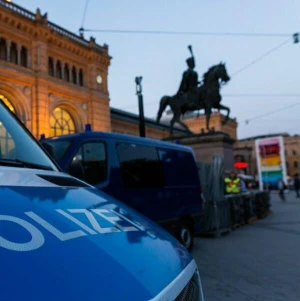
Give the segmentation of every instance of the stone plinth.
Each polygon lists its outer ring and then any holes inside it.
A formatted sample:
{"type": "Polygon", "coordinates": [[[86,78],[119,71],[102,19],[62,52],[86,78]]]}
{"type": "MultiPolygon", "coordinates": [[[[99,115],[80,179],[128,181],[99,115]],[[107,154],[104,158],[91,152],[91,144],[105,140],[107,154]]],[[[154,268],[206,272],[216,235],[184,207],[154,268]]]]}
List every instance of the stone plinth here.
{"type": "MultiPolygon", "coordinates": [[[[222,132],[228,134],[231,138],[236,140],[237,138],[237,123],[236,119],[230,118],[229,119],[223,126],[222,122],[226,119],[224,115],[218,112],[213,112],[210,119],[210,126],[211,130],[213,128],[215,132],[222,132]]],[[[189,128],[193,133],[198,134],[203,133],[207,133],[206,126],[206,116],[201,114],[198,118],[194,112],[192,115],[184,117],[183,121],[189,128]]]]}
{"type": "Polygon", "coordinates": [[[216,154],[223,156],[224,160],[225,169],[232,169],[234,164],[234,155],[233,146],[234,140],[230,138],[227,134],[219,132],[214,132],[216,133],[200,134],[170,138],[163,139],[166,141],[175,142],[176,141],[183,145],[189,146],[193,148],[197,161],[200,162],[211,163],[213,158],[216,154]]]}

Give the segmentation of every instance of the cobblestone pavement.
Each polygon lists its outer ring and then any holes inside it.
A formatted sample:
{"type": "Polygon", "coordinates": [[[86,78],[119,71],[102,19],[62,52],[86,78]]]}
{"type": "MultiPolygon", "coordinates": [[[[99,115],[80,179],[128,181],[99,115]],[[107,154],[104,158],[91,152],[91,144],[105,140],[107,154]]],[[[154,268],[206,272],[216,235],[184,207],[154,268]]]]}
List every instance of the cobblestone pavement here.
{"type": "Polygon", "coordinates": [[[272,214],[266,218],[245,226],[219,238],[196,238],[193,254],[199,266],[205,299],[207,301],[224,301],[228,300],[237,301],[280,301],[300,301],[300,199],[296,199],[294,192],[289,192],[286,196],[288,202],[282,203],[274,192],[271,196],[272,208],[272,214]]]}

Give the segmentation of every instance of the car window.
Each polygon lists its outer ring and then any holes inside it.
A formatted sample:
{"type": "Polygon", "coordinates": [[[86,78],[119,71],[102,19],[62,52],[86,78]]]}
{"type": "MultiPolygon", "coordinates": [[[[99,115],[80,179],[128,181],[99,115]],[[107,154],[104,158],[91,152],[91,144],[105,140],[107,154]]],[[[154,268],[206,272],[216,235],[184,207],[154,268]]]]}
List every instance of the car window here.
{"type": "Polygon", "coordinates": [[[186,186],[199,184],[199,177],[197,167],[192,153],[170,149],[159,149],[159,156],[162,163],[163,168],[165,177],[165,182],[166,186],[179,186],[186,185],[186,186]]]}
{"type": "Polygon", "coordinates": [[[16,156],[14,155],[15,149],[15,143],[10,134],[7,130],[5,126],[1,123],[0,124],[0,154],[2,158],[13,158],[16,156]]]}
{"type": "MultiPolygon", "coordinates": [[[[53,146],[54,148],[54,159],[59,163],[61,159],[62,159],[69,148],[72,142],[72,140],[70,139],[62,139],[54,140],[56,139],[52,139],[50,140],[46,140],[44,143],[47,145],[53,146]]],[[[43,145],[43,142],[42,143],[43,145]]]]}
{"type": "Polygon", "coordinates": [[[55,165],[44,152],[40,146],[34,138],[25,130],[21,124],[15,117],[13,113],[9,112],[6,106],[0,100],[0,155],[1,165],[14,165],[18,164],[20,166],[30,168],[37,168],[42,169],[57,170],[55,165]]]}
{"type": "Polygon", "coordinates": [[[121,172],[124,185],[131,188],[159,187],[164,186],[163,173],[162,167],[158,155],[156,148],[141,145],[126,143],[118,143],[117,148],[121,168],[121,172]]]}
{"type": "Polygon", "coordinates": [[[87,183],[94,184],[98,184],[107,180],[107,159],[106,144],[103,142],[88,142],[83,144],[82,144],[80,148],[74,157],[71,164],[81,163],[85,173],[85,179],[87,183]]]}

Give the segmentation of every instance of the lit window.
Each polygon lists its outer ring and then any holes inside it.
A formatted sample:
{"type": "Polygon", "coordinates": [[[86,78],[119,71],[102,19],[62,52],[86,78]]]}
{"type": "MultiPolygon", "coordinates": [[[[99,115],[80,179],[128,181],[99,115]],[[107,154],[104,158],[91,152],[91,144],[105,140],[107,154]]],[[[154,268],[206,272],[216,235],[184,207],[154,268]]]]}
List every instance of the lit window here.
{"type": "Polygon", "coordinates": [[[50,117],[50,136],[57,136],[71,134],[76,132],[75,122],[74,121],[70,114],[65,110],[58,107],[53,111],[53,112],[51,116],[50,117]]]}

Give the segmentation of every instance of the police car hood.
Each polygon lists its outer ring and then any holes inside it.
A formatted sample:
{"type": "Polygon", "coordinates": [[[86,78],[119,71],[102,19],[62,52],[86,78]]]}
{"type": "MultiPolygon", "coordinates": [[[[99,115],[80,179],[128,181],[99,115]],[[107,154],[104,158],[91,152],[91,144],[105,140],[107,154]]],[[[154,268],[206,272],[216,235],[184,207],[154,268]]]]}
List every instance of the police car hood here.
{"type": "Polygon", "coordinates": [[[1,300],[29,300],[33,301],[62,300],[152,300],[194,262],[190,254],[174,239],[166,232],[156,225],[122,203],[115,200],[93,188],[80,182],[63,173],[0,167],[0,238],[1,278],[1,300]],[[65,187],[66,182],[69,186],[65,187]]]}

